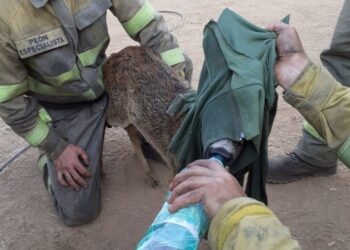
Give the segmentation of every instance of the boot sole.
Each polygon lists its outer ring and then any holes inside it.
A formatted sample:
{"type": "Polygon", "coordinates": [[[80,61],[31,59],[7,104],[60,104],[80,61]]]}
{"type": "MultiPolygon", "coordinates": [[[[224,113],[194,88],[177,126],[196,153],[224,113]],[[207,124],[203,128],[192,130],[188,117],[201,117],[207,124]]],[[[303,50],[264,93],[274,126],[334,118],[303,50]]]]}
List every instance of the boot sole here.
{"type": "Polygon", "coordinates": [[[335,166],[334,168],[316,172],[316,173],[303,174],[298,176],[290,177],[286,179],[270,178],[268,178],[266,182],[270,184],[285,184],[297,181],[305,178],[312,177],[321,177],[328,176],[336,174],[337,170],[335,166]]]}

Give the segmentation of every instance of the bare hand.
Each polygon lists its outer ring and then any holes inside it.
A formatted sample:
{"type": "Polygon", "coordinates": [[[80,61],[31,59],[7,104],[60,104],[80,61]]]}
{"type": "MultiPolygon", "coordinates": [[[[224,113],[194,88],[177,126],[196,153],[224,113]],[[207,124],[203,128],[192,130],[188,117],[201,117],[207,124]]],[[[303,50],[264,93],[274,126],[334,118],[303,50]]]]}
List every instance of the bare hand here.
{"type": "Polygon", "coordinates": [[[300,76],[310,62],[310,60],[306,54],[304,50],[301,42],[297,32],[294,28],[281,22],[271,24],[266,27],[269,30],[274,31],[277,35],[276,45],[277,53],[277,62],[275,66],[275,71],[277,80],[281,86],[285,89],[289,88],[300,76]]]}
{"type": "Polygon", "coordinates": [[[76,190],[79,190],[80,187],[86,187],[87,183],[86,179],[92,176],[83,164],[83,163],[87,166],[89,163],[87,155],[83,149],[75,145],[69,144],[58,158],[54,160],[54,164],[56,168],[58,180],[60,184],[64,186],[71,187],[76,190]]]}
{"type": "Polygon", "coordinates": [[[235,198],[246,196],[244,191],[238,182],[227,170],[214,160],[199,160],[190,164],[187,169],[176,175],[170,186],[170,190],[172,193],[168,201],[170,205],[169,210],[170,212],[174,212],[179,209],[195,203],[202,202],[207,213],[210,218],[214,217],[221,207],[228,201],[235,198]]]}

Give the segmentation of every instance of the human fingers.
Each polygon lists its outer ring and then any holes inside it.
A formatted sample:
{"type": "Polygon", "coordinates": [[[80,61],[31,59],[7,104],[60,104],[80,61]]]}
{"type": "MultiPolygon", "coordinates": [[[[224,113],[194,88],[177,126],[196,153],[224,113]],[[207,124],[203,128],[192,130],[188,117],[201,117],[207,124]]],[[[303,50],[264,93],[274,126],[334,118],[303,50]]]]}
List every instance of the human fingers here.
{"type": "Polygon", "coordinates": [[[81,177],[81,175],[74,169],[70,171],[70,174],[76,183],[77,183],[82,187],[86,187],[87,185],[87,183],[85,179],[81,177]]]}
{"type": "Polygon", "coordinates": [[[197,160],[191,163],[186,167],[191,168],[195,166],[199,166],[205,168],[211,169],[212,170],[216,170],[218,168],[222,168],[222,166],[217,160],[211,159],[200,159],[202,160],[197,160]]]}
{"type": "Polygon", "coordinates": [[[67,171],[63,173],[65,179],[68,183],[70,187],[71,187],[77,191],[79,191],[80,186],[78,185],[72,177],[70,173],[67,171]]]}
{"type": "Polygon", "coordinates": [[[211,176],[213,175],[212,170],[203,167],[197,166],[193,166],[191,169],[187,168],[183,170],[175,176],[171,183],[169,187],[170,191],[171,191],[178,185],[182,182],[189,178],[196,176],[211,176]]]}
{"type": "Polygon", "coordinates": [[[186,193],[181,196],[177,197],[169,206],[169,212],[175,212],[181,208],[185,207],[191,204],[199,203],[201,200],[201,199],[205,192],[205,189],[203,188],[199,188],[201,189],[196,189],[192,191],[186,193]]]}
{"type": "Polygon", "coordinates": [[[62,172],[58,171],[57,172],[57,178],[59,183],[63,186],[68,187],[69,185],[66,181],[64,177],[62,172]]]}
{"type": "Polygon", "coordinates": [[[198,189],[211,183],[215,177],[197,176],[195,177],[191,177],[180,183],[171,191],[171,195],[168,200],[168,203],[173,203],[176,198],[196,189],[198,189]]]}
{"type": "Polygon", "coordinates": [[[75,169],[79,174],[80,175],[84,177],[89,178],[91,177],[91,174],[87,169],[80,161],[78,158],[74,165],[75,167],[75,169]]]}
{"type": "Polygon", "coordinates": [[[77,147],[77,151],[80,157],[83,161],[85,165],[89,165],[89,158],[85,151],[80,147],[77,147]]]}

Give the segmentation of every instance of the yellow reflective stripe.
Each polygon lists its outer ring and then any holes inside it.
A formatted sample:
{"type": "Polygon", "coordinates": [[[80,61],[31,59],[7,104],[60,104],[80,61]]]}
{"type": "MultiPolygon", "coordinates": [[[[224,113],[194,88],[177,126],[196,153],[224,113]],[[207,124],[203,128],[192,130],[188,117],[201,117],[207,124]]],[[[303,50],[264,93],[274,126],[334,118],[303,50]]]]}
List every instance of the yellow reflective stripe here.
{"type": "Polygon", "coordinates": [[[185,61],[185,59],[182,50],[179,48],[175,48],[166,51],[160,54],[160,55],[162,59],[167,65],[172,66],[185,61]]]}
{"type": "Polygon", "coordinates": [[[48,163],[48,159],[47,155],[41,154],[43,155],[40,155],[37,161],[37,166],[41,172],[42,174],[44,171],[44,166],[48,163]]]}
{"type": "Polygon", "coordinates": [[[251,205],[241,208],[241,209],[230,214],[228,219],[226,219],[222,226],[218,235],[218,248],[216,249],[223,249],[226,240],[229,235],[232,231],[232,230],[244,217],[249,216],[273,215],[273,214],[269,209],[264,206],[260,205],[251,205]]]}
{"type": "Polygon", "coordinates": [[[52,119],[48,112],[47,112],[45,108],[40,108],[39,111],[39,116],[42,121],[46,123],[48,123],[52,121],[52,119]]]}
{"type": "Polygon", "coordinates": [[[151,4],[147,1],[146,0],[144,4],[140,9],[131,19],[126,22],[122,23],[123,26],[126,31],[130,36],[134,36],[138,33],[151,22],[157,12],[156,11],[151,4]]]}
{"type": "Polygon", "coordinates": [[[70,81],[79,80],[80,78],[80,74],[77,66],[75,64],[74,66],[72,69],[72,70],[66,72],[60,75],[52,77],[48,76],[44,76],[44,79],[51,84],[55,86],[61,86],[66,83],[70,81]]]}
{"type": "Polygon", "coordinates": [[[99,44],[94,48],[78,54],[79,59],[83,66],[90,66],[95,64],[98,57],[102,49],[105,47],[106,43],[109,39],[110,38],[106,38],[104,41],[99,44]]]}
{"type": "Polygon", "coordinates": [[[98,83],[104,88],[103,73],[103,67],[104,63],[103,63],[99,66],[98,71],[98,83]]]}
{"type": "Polygon", "coordinates": [[[96,98],[95,92],[91,89],[90,89],[86,91],[81,95],[86,99],[89,100],[95,100],[96,98]]]}
{"type": "Polygon", "coordinates": [[[39,118],[36,125],[24,138],[27,142],[33,146],[37,146],[47,137],[49,132],[49,128],[47,124],[39,118]]]}
{"type": "MultiPolygon", "coordinates": [[[[70,93],[51,86],[40,82],[35,79],[30,77],[29,80],[29,89],[33,92],[37,93],[41,95],[50,96],[76,96],[72,93],[70,93]]],[[[83,97],[88,100],[94,100],[96,97],[95,92],[94,94],[93,90],[89,89],[82,94],[83,97]]]]}
{"type": "Polygon", "coordinates": [[[350,137],[347,138],[347,139],[338,150],[337,153],[336,152],[338,158],[349,168],[350,168],[350,137]]]}
{"type": "Polygon", "coordinates": [[[28,81],[26,80],[22,82],[17,84],[12,84],[0,85],[0,103],[2,103],[10,100],[15,97],[28,91],[28,81]]]}
{"type": "Polygon", "coordinates": [[[321,141],[325,141],[324,140],[318,133],[310,123],[309,123],[305,120],[304,119],[303,125],[304,129],[311,135],[315,138],[321,141]]]}
{"type": "Polygon", "coordinates": [[[30,90],[39,94],[51,96],[72,96],[72,94],[61,90],[57,88],[40,82],[35,79],[30,77],[29,80],[29,88],[30,90]]]}

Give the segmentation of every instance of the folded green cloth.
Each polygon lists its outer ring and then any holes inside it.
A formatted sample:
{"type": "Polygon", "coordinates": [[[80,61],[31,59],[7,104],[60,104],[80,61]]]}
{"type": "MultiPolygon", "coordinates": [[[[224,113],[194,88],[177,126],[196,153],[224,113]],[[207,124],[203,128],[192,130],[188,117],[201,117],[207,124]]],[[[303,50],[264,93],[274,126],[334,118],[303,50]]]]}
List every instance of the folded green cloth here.
{"type": "Polygon", "coordinates": [[[274,76],[274,65],[276,60],[275,41],[276,37],[275,33],[255,26],[231,10],[225,9],[217,22],[211,21],[205,26],[203,44],[205,59],[200,78],[199,86],[197,92],[192,91],[180,96],[174,100],[168,110],[170,115],[175,119],[183,114],[187,113],[181,126],[172,140],[168,148],[169,152],[175,159],[179,171],[194,160],[203,158],[208,147],[217,140],[226,138],[235,141],[243,141],[245,145],[243,152],[234,165],[230,167],[230,172],[240,179],[249,170],[247,194],[251,197],[267,203],[265,188],[265,182],[268,164],[267,149],[267,141],[276,111],[277,97],[275,90],[277,83],[274,76]]]}

